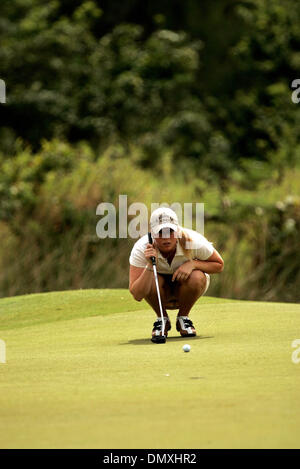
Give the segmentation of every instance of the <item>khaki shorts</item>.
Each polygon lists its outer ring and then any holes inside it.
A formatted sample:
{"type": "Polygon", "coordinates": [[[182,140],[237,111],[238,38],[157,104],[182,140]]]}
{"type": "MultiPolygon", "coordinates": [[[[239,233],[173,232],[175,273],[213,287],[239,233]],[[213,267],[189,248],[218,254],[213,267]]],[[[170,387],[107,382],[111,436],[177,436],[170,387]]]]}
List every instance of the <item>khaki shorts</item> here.
{"type": "MultiPolygon", "coordinates": [[[[177,295],[176,286],[177,282],[172,282],[172,278],[173,274],[158,274],[163,276],[165,280],[165,290],[167,298],[167,302],[165,306],[166,309],[177,309],[179,308],[177,295]]],[[[210,275],[206,273],[205,272],[206,280],[206,286],[202,296],[206,293],[209,287],[210,283],[210,275]]]]}

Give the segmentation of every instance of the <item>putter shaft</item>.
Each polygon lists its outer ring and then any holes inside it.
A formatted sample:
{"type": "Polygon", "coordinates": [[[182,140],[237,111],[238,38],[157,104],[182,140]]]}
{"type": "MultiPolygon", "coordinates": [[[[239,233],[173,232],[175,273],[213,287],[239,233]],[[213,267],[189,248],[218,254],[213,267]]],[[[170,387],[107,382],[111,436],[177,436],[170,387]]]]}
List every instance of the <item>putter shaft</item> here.
{"type": "MultiPolygon", "coordinates": [[[[154,256],[150,258],[152,262],[154,275],[157,293],[160,311],[162,323],[162,337],[160,337],[165,340],[163,341],[164,343],[166,338],[164,337],[165,327],[163,312],[163,308],[162,308],[160,292],[159,287],[157,272],[156,264],[156,260],[154,256]]],[[[150,231],[148,234],[148,239],[150,244],[153,244],[152,236],[150,231]]]]}
{"type": "Polygon", "coordinates": [[[157,265],[153,264],[153,268],[155,281],[156,285],[158,299],[159,303],[160,311],[162,322],[162,336],[164,336],[165,325],[164,321],[162,304],[161,303],[161,299],[159,287],[157,272],[156,266],[157,265]]]}

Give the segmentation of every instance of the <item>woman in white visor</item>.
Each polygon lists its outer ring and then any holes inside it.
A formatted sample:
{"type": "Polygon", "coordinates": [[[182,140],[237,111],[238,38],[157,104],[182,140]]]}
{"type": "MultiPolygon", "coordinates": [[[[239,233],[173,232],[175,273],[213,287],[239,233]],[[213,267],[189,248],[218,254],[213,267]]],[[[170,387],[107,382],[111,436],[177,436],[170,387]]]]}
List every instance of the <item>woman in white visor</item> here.
{"type": "Polygon", "coordinates": [[[162,322],[153,272],[151,257],[155,256],[156,260],[159,285],[165,323],[164,328],[166,337],[171,328],[171,324],[167,310],[178,309],[176,324],[177,331],[184,337],[196,336],[196,330],[189,316],[191,309],[199,297],[205,294],[209,286],[210,280],[210,274],[218,273],[223,270],[224,263],[222,258],[207,239],[196,231],[179,226],[176,213],[168,208],[158,208],[151,213],[150,227],[154,245],[149,244],[148,235],[141,237],[134,245],[129,259],[130,269],[129,289],[135,300],[140,301],[144,299],[150,304],[157,316],[152,332],[152,341],[156,343],[156,338],[162,335],[162,322]]]}

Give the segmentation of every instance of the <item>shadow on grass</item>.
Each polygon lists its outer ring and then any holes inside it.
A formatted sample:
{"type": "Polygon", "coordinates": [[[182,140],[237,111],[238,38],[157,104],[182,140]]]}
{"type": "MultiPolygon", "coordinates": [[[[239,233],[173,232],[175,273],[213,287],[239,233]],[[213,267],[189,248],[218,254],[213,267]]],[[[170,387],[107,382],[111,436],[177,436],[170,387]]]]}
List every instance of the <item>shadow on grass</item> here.
{"type": "MultiPolygon", "coordinates": [[[[177,337],[169,337],[167,338],[167,342],[180,341],[193,341],[197,340],[210,339],[215,337],[213,336],[201,336],[191,337],[187,338],[179,336],[175,336],[177,337]]],[[[127,342],[123,342],[118,345],[159,345],[161,344],[156,344],[152,342],[150,338],[149,337],[145,339],[136,339],[130,340],[127,342]]]]}

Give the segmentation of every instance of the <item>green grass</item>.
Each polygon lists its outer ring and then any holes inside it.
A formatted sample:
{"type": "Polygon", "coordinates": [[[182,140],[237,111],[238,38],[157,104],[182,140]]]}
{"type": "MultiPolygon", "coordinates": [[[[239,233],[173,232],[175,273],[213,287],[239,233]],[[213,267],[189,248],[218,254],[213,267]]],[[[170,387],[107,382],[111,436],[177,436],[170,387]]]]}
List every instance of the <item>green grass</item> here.
{"type": "MultiPolygon", "coordinates": [[[[187,340],[179,338],[173,324],[167,343],[163,345],[151,344],[149,337],[154,317],[147,303],[134,302],[127,290],[81,290],[14,297],[0,300],[0,339],[5,340],[7,348],[7,364],[0,364],[0,448],[213,448],[217,447],[234,448],[299,448],[300,412],[299,400],[300,380],[300,365],[292,363],[292,341],[300,336],[300,305],[273,303],[233,301],[204,297],[195,306],[191,315],[200,336],[187,340]],[[187,342],[192,346],[190,354],[182,352],[182,345],[187,342]]],[[[170,312],[173,323],[175,312],[170,312]]]]}

